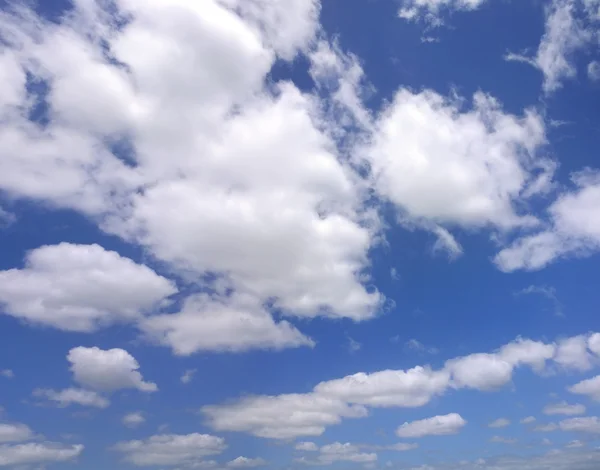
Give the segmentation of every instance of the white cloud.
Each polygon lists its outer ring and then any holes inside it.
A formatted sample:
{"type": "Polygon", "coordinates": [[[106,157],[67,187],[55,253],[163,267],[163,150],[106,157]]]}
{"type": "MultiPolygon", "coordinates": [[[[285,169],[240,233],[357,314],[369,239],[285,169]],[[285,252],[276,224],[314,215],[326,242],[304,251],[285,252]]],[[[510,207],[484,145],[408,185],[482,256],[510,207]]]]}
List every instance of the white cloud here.
{"type": "MultiPolygon", "coordinates": [[[[4,209],[0,206],[0,228],[4,228],[9,226],[15,222],[16,220],[16,215],[4,209]]],[[[0,101],[1,103],[1,99],[0,97],[0,101]]]]}
{"type": "Polygon", "coordinates": [[[508,419],[504,418],[500,418],[488,424],[489,429],[490,428],[503,428],[509,426],[511,422],[508,419]]]}
{"type": "Polygon", "coordinates": [[[362,463],[375,462],[377,459],[377,454],[373,453],[367,453],[361,452],[358,446],[348,443],[341,443],[338,442],[331,444],[320,447],[320,453],[318,457],[318,461],[323,464],[331,464],[335,462],[349,462],[362,463]]]}
{"type": "MultiPolygon", "coordinates": [[[[402,88],[375,123],[374,132],[367,147],[360,150],[372,168],[373,184],[382,197],[394,203],[402,213],[435,232],[435,225],[450,224],[474,228],[490,225],[506,229],[518,226],[529,226],[538,223],[533,217],[517,212],[515,204],[534,182],[533,170],[554,171],[547,160],[536,158],[537,150],[546,141],[543,120],[534,110],[528,110],[522,118],[505,113],[498,102],[490,96],[480,93],[474,95],[472,109],[465,109],[460,99],[447,99],[431,91],[426,91],[416,94],[402,88]]],[[[538,187],[535,192],[540,192],[544,188],[538,187]]]]}
{"type": "Polygon", "coordinates": [[[433,355],[438,354],[439,350],[434,347],[428,347],[423,344],[415,339],[411,339],[405,343],[405,348],[411,350],[421,353],[425,353],[433,355]]]}
{"type": "Polygon", "coordinates": [[[14,378],[15,376],[14,372],[10,369],[2,369],[4,370],[0,370],[0,376],[10,379],[14,378]]]}
{"type": "Polygon", "coordinates": [[[596,401],[600,401],[600,375],[593,378],[584,380],[572,386],[568,389],[571,393],[588,396],[596,401]]]}
{"type": "Polygon", "coordinates": [[[82,406],[101,408],[106,408],[110,404],[109,400],[95,392],[90,390],[74,388],[69,388],[59,391],[44,389],[38,389],[34,391],[33,395],[37,397],[42,397],[57,403],[61,407],[66,407],[75,404],[82,406]]]}
{"type": "Polygon", "coordinates": [[[193,433],[186,435],[155,435],[145,440],[135,440],[118,443],[114,449],[122,453],[126,461],[138,466],[167,466],[200,467],[205,457],[222,453],[227,448],[224,439],[210,435],[193,433]]]}
{"type": "Polygon", "coordinates": [[[452,373],[452,382],[454,386],[459,388],[466,387],[482,390],[495,390],[509,383],[512,379],[513,365],[494,354],[473,354],[468,356],[448,361],[445,368],[452,373]]]}
{"type": "Polygon", "coordinates": [[[553,358],[556,352],[556,346],[553,344],[547,344],[526,339],[520,338],[500,348],[498,353],[501,359],[515,366],[526,365],[530,366],[535,371],[540,373],[545,369],[547,362],[553,358]]]}
{"type": "Polygon", "coordinates": [[[89,348],[83,347],[77,347],[70,350],[67,358],[71,364],[70,368],[77,383],[94,390],[110,392],[122,389],[135,389],[145,392],[154,392],[158,390],[156,384],[144,381],[139,369],[139,364],[127,351],[120,349],[103,350],[96,347],[89,348]]]}
{"type": "Polygon", "coordinates": [[[570,442],[564,447],[569,448],[580,448],[585,446],[585,444],[579,440],[574,440],[570,442]]]}
{"type": "Polygon", "coordinates": [[[146,420],[143,413],[138,411],[139,412],[132,412],[125,415],[122,420],[123,424],[128,427],[134,428],[139,426],[145,422],[146,420]]]}
{"type": "Polygon", "coordinates": [[[425,21],[434,26],[442,24],[441,12],[466,11],[472,11],[477,9],[487,1],[485,0],[401,0],[401,6],[398,12],[398,16],[403,19],[410,21],[417,21],[415,20],[425,21]]]}
{"type": "Polygon", "coordinates": [[[506,55],[507,60],[526,62],[539,69],[544,75],[543,89],[546,94],[551,93],[561,88],[564,80],[573,78],[577,75],[573,57],[574,53],[586,45],[592,36],[576,15],[578,4],[577,0],[552,0],[547,10],[546,15],[545,33],[541,40],[537,53],[534,58],[529,58],[522,55],[510,54],[506,55]]]}
{"type": "Polygon", "coordinates": [[[521,424],[531,424],[535,422],[536,422],[536,418],[532,416],[530,416],[525,418],[520,421],[521,424]]]}
{"type": "Polygon", "coordinates": [[[533,430],[537,432],[551,432],[556,431],[559,427],[557,424],[553,423],[549,423],[545,424],[536,426],[533,430]]]}
{"type": "Polygon", "coordinates": [[[0,272],[0,303],[5,304],[4,313],[35,324],[48,325],[68,331],[90,332],[111,323],[135,320],[153,309],[165,298],[176,292],[174,284],[145,266],[136,264],[131,260],[97,245],[78,245],[62,243],[54,246],[44,246],[27,253],[24,269],[12,269],[0,272]]]}
{"type": "Polygon", "coordinates": [[[214,429],[220,431],[231,431],[246,432],[261,437],[276,439],[288,439],[300,436],[318,436],[324,433],[326,427],[340,423],[343,418],[359,418],[367,415],[367,410],[361,406],[352,406],[338,399],[326,397],[314,394],[293,394],[274,396],[262,396],[246,398],[236,403],[216,406],[206,406],[202,408],[202,412],[208,420],[208,424],[214,429]]]}
{"type": "Polygon", "coordinates": [[[249,458],[241,456],[227,463],[227,466],[231,468],[251,468],[263,466],[267,463],[264,459],[260,458],[249,458]]]}
{"type": "Polygon", "coordinates": [[[300,442],[295,445],[295,449],[299,451],[309,452],[313,452],[318,451],[318,447],[314,442],[310,442],[306,441],[304,442],[300,442]]]}
{"type": "Polygon", "coordinates": [[[587,345],[587,339],[585,335],[581,335],[565,339],[559,341],[554,360],[559,365],[568,369],[573,369],[581,371],[587,371],[593,367],[593,356],[588,352],[587,345]]]}
{"type": "Polygon", "coordinates": [[[13,445],[0,445],[0,466],[13,466],[35,464],[50,464],[54,462],[65,462],[75,460],[82,452],[85,446],[81,445],[65,446],[47,442],[31,443],[13,445]]]}
{"type": "Polygon", "coordinates": [[[0,443],[17,442],[26,441],[31,439],[34,437],[33,433],[29,427],[23,424],[0,423],[0,443]]]}
{"type": "Polygon", "coordinates": [[[559,403],[548,405],[543,410],[544,414],[549,415],[580,415],[586,413],[586,406],[579,404],[575,404],[571,405],[566,402],[559,403]]]}
{"type": "Polygon", "coordinates": [[[402,452],[403,452],[416,449],[420,446],[416,443],[398,443],[393,445],[385,447],[385,449],[390,450],[392,450],[402,452]]]}
{"type": "Polygon", "coordinates": [[[157,315],[147,318],[140,323],[140,328],[147,336],[171,347],[177,355],[189,355],[198,351],[209,350],[239,352],[255,348],[280,350],[286,348],[304,346],[314,347],[314,342],[299,331],[287,321],[276,322],[266,309],[252,296],[237,294],[228,297],[211,296],[207,294],[200,294],[187,298],[180,313],[157,315]],[[244,329],[239,329],[239,325],[244,325],[244,329]]]}
{"type": "Polygon", "coordinates": [[[396,434],[400,437],[409,438],[418,438],[426,436],[439,435],[449,435],[456,434],[468,423],[458,414],[452,413],[444,416],[437,416],[430,418],[403,424],[396,430],[396,434]]]}
{"type": "Polygon", "coordinates": [[[591,352],[600,357],[600,333],[593,333],[588,339],[588,348],[591,352]]]}
{"type": "MultiPolygon", "coordinates": [[[[6,116],[0,137],[0,188],[16,198],[31,198],[55,207],[73,208],[91,216],[103,230],[140,245],[179,275],[202,280],[207,290],[216,294],[206,306],[224,304],[231,313],[223,325],[208,324],[219,333],[214,346],[218,351],[292,347],[312,344],[289,324],[274,321],[262,306],[267,304],[289,317],[345,317],[358,321],[375,317],[385,298],[378,292],[367,289],[370,252],[380,227],[375,213],[365,205],[366,188],[348,162],[339,155],[335,139],[323,129],[322,108],[316,98],[302,93],[291,82],[272,84],[268,75],[277,58],[290,59],[313,44],[318,27],[319,1],[289,0],[283,2],[223,0],[159,2],[117,1],[106,11],[77,1],[74,14],[50,24],[29,12],[23,15],[4,13],[0,19],[0,32],[8,36],[3,70],[7,78],[0,112],[6,116]],[[47,106],[50,123],[42,130],[17,107],[35,99],[26,91],[27,76],[48,86],[47,106]],[[240,345],[236,342],[239,320],[257,324],[240,345]],[[252,298],[254,307],[248,314],[237,312],[239,296],[252,298]],[[127,17],[127,23],[115,29],[114,15],[127,17]],[[118,143],[132,150],[117,152],[118,143]]],[[[142,325],[166,344],[186,354],[211,347],[210,341],[182,338],[182,347],[170,343],[184,325],[203,328],[203,310],[142,325]]],[[[346,80],[361,69],[344,70],[346,80]]]]}
{"type": "Polygon", "coordinates": [[[187,384],[191,382],[193,378],[196,373],[196,369],[189,369],[191,370],[186,370],[184,374],[181,376],[180,380],[183,384],[187,384]]]}
{"type": "Polygon", "coordinates": [[[564,420],[559,423],[560,429],[564,431],[579,432],[600,434],[600,419],[597,417],[578,417],[564,420]]]}
{"type": "Polygon", "coordinates": [[[508,438],[500,436],[493,436],[490,440],[490,442],[495,443],[500,443],[512,445],[517,443],[517,440],[513,438],[508,438]]]}
{"type": "Polygon", "coordinates": [[[588,78],[592,81],[600,81],[600,61],[593,61],[588,64],[587,70],[588,78]]]}
{"type": "Polygon", "coordinates": [[[417,367],[406,371],[398,370],[389,370],[377,372],[370,374],[360,373],[345,377],[341,379],[327,381],[319,384],[314,389],[317,394],[357,404],[379,407],[418,407],[427,404],[434,396],[442,394],[447,388],[449,381],[449,374],[444,371],[434,371],[429,368],[417,367]]]}
{"type": "Polygon", "coordinates": [[[517,239],[512,245],[502,250],[495,259],[496,264],[504,271],[508,272],[520,269],[531,270],[538,270],[560,258],[571,256],[584,256],[600,250],[600,224],[596,221],[600,220],[600,173],[589,169],[572,175],[572,179],[575,185],[575,189],[563,193],[548,209],[551,220],[551,225],[547,230],[517,239]]]}

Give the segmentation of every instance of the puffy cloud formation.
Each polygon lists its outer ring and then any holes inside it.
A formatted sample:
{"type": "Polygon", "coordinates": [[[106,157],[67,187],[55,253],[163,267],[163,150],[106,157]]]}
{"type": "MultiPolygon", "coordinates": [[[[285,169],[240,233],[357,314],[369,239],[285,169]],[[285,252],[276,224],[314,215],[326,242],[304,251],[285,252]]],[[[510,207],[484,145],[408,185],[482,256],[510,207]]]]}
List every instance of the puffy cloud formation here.
{"type": "Polygon", "coordinates": [[[128,427],[133,428],[137,427],[144,423],[146,420],[142,412],[132,412],[125,415],[122,420],[123,424],[128,427]]]}
{"type": "Polygon", "coordinates": [[[209,435],[196,433],[185,435],[155,435],[145,440],[135,440],[118,443],[114,449],[123,454],[124,459],[128,462],[138,466],[167,466],[200,467],[204,462],[205,457],[222,453],[226,447],[225,441],[221,438],[209,435]]]}
{"type": "Polygon", "coordinates": [[[0,443],[15,442],[25,441],[33,438],[33,433],[29,427],[23,424],[16,424],[0,423],[0,443]]]}
{"type": "Polygon", "coordinates": [[[36,389],[33,394],[36,397],[45,398],[55,403],[60,407],[67,407],[73,404],[89,407],[104,408],[108,407],[110,403],[109,400],[94,391],[76,388],[70,388],[58,391],[47,389],[36,389]]]}
{"type": "Polygon", "coordinates": [[[263,466],[267,463],[264,459],[260,458],[251,458],[240,456],[227,463],[227,466],[231,468],[251,468],[263,466]]]}
{"type": "MultiPolygon", "coordinates": [[[[560,339],[557,343],[546,343],[520,338],[503,346],[492,353],[477,353],[447,361],[444,367],[439,370],[419,366],[408,370],[388,370],[370,373],[359,373],[318,383],[310,393],[246,397],[236,402],[217,405],[204,406],[201,410],[209,426],[218,431],[239,431],[266,438],[285,439],[306,436],[321,436],[328,426],[339,424],[345,418],[359,418],[366,417],[370,408],[405,407],[414,408],[426,405],[435,397],[443,394],[450,388],[458,389],[467,388],[491,392],[509,383],[517,367],[527,366],[539,374],[551,369],[564,370],[581,370],[582,358],[593,357],[598,333],[560,339]]],[[[448,423],[449,428],[461,421],[453,414],[425,424],[432,427],[439,426],[442,431],[448,423]]],[[[573,393],[595,394],[595,382],[591,385],[582,383],[570,388],[573,393]]],[[[310,442],[298,444],[298,450],[317,451],[317,446],[310,442]]],[[[574,408],[566,408],[562,406],[546,409],[555,412],[580,411],[580,404],[574,408]]],[[[494,422],[492,427],[501,427],[509,424],[508,420],[501,419],[494,422]]],[[[536,421],[534,417],[523,419],[522,424],[530,424],[536,421]]],[[[554,430],[558,427],[554,423],[551,428],[537,429],[547,431],[554,430]]]]}
{"type": "Polygon", "coordinates": [[[544,414],[549,415],[580,415],[586,413],[586,406],[579,404],[575,404],[571,405],[566,402],[560,402],[562,403],[551,404],[546,406],[543,410],[544,414]]]}
{"type": "Polygon", "coordinates": [[[571,393],[588,396],[596,401],[600,401],[600,375],[590,379],[584,380],[570,387],[569,390],[571,393]]]}
{"type": "Polygon", "coordinates": [[[442,24],[441,13],[445,12],[460,11],[471,11],[476,10],[488,0],[401,0],[401,6],[398,12],[399,17],[411,21],[422,20],[426,21],[434,26],[442,24]]]}
{"type": "Polygon", "coordinates": [[[499,418],[488,424],[488,427],[493,428],[502,428],[506,427],[510,425],[510,420],[509,420],[505,418],[499,418]]]}
{"type": "Polygon", "coordinates": [[[154,392],[158,390],[156,384],[144,381],[139,369],[139,364],[127,351],[120,349],[103,350],[96,347],[89,348],[77,347],[70,350],[67,358],[71,365],[74,381],[83,386],[95,390],[106,392],[111,392],[123,389],[135,389],[145,392],[154,392]]]}
{"type": "Polygon", "coordinates": [[[31,323],[51,326],[67,331],[90,332],[112,323],[133,321],[150,312],[164,299],[177,291],[174,284],[145,266],[136,264],[132,261],[97,245],[79,245],[63,243],[53,246],[46,246],[30,251],[26,256],[24,268],[0,271],[0,301],[5,307],[3,312],[31,323]]]}
{"type": "Polygon", "coordinates": [[[396,434],[400,437],[407,438],[418,438],[428,436],[433,436],[457,434],[467,423],[458,413],[452,413],[447,415],[434,417],[416,421],[404,423],[396,430],[396,434]]]}

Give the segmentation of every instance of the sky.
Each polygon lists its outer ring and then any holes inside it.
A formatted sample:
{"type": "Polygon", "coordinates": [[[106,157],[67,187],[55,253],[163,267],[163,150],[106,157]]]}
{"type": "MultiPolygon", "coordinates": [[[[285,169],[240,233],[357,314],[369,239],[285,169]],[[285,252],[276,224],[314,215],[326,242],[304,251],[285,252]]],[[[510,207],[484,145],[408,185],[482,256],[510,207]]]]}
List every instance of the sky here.
{"type": "Polygon", "coordinates": [[[36,3],[2,0],[0,14],[0,467],[20,470],[193,469],[590,470],[600,469],[600,255],[600,0],[42,0],[36,3]]]}

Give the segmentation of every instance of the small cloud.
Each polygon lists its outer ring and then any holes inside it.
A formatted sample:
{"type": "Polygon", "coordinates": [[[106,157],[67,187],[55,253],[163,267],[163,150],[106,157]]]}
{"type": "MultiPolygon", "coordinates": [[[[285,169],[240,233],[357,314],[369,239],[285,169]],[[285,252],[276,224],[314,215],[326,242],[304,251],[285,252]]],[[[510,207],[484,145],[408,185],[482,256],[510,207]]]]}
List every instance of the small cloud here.
{"type": "Polygon", "coordinates": [[[0,375],[3,377],[10,379],[14,378],[15,376],[14,372],[10,369],[2,369],[4,370],[0,370],[0,375]]]}
{"type": "Polygon", "coordinates": [[[434,347],[427,347],[422,343],[415,339],[411,339],[405,343],[404,347],[408,350],[415,351],[423,354],[427,354],[434,355],[439,353],[438,349],[434,347]]]}
{"type": "Polygon", "coordinates": [[[543,444],[541,445],[547,446],[551,446],[552,444],[552,440],[551,442],[548,438],[544,438],[541,443],[543,444]]]}
{"type": "Polygon", "coordinates": [[[348,351],[351,353],[355,353],[359,351],[362,347],[362,344],[349,336],[347,336],[348,344],[348,351]]]}
{"type": "Polygon", "coordinates": [[[12,213],[5,210],[1,207],[0,208],[0,228],[5,228],[11,225],[15,222],[17,218],[16,218],[15,214],[12,213]]]}
{"type": "Polygon", "coordinates": [[[556,295],[556,291],[554,287],[546,286],[542,286],[530,285],[530,286],[515,293],[516,296],[527,295],[539,295],[544,297],[550,301],[553,306],[554,314],[559,317],[563,317],[564,315],[562,310],[562,306],[556,295]]]}
{"type": "Polygon", "coordinates": [[[390,275],[391,279],[395,281],[399,281],[400,280],[400,276],[396,268],[391,268],[390,271],[390,275]]]}
{"type": "Polygon", "coordinates": [[[531,424],[535,422],[536,420],[536,418],[532,416],[530,416],[525,418],[520,421],[521,424],[531,424]]]}
{"type": "Polygon", "coordinates": [[[582,441],[578,440],[574,440],[570,442],[564,447],[569,448],[580,448],[585,446],[585,445],[582,441]]]}
{"type": "Polygon", "coordinates": [[[228,463],[226,467],[233,468],[252,468],[266,465],[266,461],[260,458],[253,459],[241,456],[233,460],[228,463]]]}
{"type": "Polygon", "coordinates": [[[552,432],[557,430],[558,426],[554,423],[550,423],[542,425],[536,426],[533,430],[537,432],[552,432]]]}
{"type": "Polygon", "coordinates": [[[123,418],[122,423],[126,426],[132,428],[138,427],[139,425],[143,424],[146,420],[142,412],[134,412],[126,414],[123,418]]]}
{"type": "Polygon", "coordinates": [[[600,62],[598,61],[593,61],[588,64],[587,70],[588,76],[588,78],[592,81],[600,81],[600,62]]]}
{"type": "Polygon", "coordinates": [[[571,405],[565,402],[548,405],[543,410],[544,414],[549,415],[567,415],[565,416],[581,415],[586,412],[586,407],[581,404],[577,404],[571,405]]]}
{"type": "Polygon", "coordinates": [[[501,443],[506,444],[513,445],[517,443],[517,440],[513,438],[507,438],[499,436],[495,436],[490,439],[490,442],[495,443],[501,443]]]}
{"type": "Polygon", "coordinates": [[[502,428],[506,427],[510,425],[510,420],[509,420],[505,418],[500,418],[488,424],[489,429],[490,428],[502,428]]]}
{"type": "Polygon", "coordinates": [[[196,372],[196,369],[192,369],[185,371],[185,372],[181,377],[180,379],[183,384],[187,384],[190,383],[194,376],[196,372]]]}

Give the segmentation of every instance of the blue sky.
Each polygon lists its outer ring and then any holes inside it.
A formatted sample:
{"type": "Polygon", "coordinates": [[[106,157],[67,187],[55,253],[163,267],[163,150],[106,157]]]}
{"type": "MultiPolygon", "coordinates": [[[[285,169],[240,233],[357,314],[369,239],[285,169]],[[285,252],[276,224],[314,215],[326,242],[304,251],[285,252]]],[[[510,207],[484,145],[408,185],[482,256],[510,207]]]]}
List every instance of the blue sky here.
{"type": "Polygon", "coordinates": [[[600,12],[599,0],[74,0],[0,3],[0,107],[0,467],[20,469],[300,469],[304,468],[430,470],[595,470],[600,464],[600,327],[597,323],[600,234],[600,12]]]}

